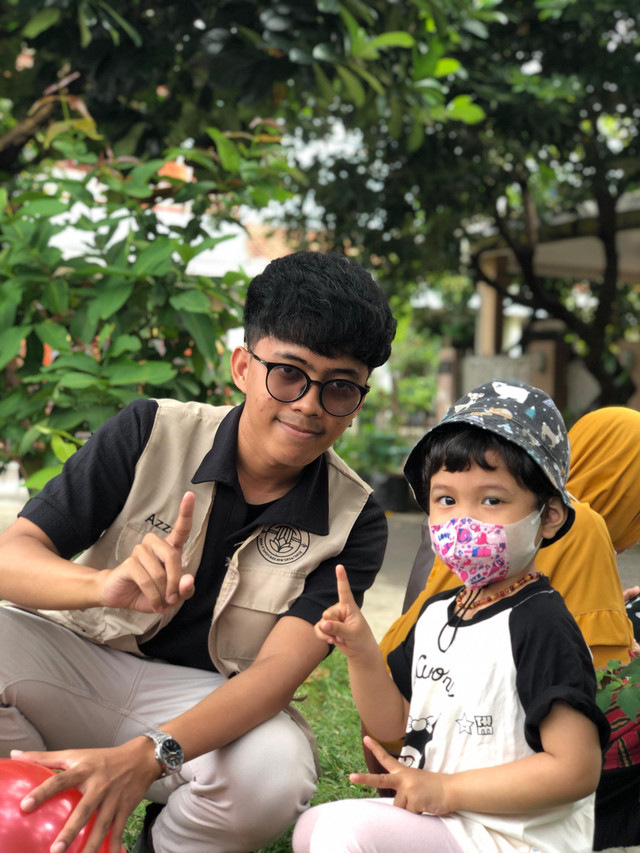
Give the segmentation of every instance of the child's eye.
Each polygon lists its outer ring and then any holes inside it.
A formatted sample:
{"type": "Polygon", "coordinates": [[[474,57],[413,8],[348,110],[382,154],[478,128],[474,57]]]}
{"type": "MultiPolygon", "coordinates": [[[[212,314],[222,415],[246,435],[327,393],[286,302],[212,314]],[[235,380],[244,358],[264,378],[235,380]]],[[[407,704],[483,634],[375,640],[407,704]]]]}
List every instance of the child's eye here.
{"type": "Polygon", "coordinates": [[[503,502],[499,499],[494,497],[487,497],[483,499],[483,503],[490,506],[497,506],[501,504],[503,502]]]}
{"type": "Polygon", "coordinates": [[[451,506],[455,505],[455,500],[450,496],[445,495],[434,499],[432,501],[435,505],[442,506],[451,506]]]}

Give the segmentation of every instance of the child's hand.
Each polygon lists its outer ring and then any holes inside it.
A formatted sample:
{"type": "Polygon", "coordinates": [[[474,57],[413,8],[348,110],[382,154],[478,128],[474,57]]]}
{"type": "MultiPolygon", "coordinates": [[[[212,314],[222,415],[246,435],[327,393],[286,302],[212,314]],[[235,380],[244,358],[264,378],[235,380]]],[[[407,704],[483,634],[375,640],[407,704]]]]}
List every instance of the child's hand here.
{"type": "Polygon", "coordinates": [[[447,775],[408,767],[389,754],[378,742],[367,736],[363,741],[379,762],[388,772],[380,774],[366,774],[354,773],[349,776],[350,781],[355,784],[395,790],[394,805],[415,813],[426,813],[436,815],[448,814],[452,810],[448,804],[446,787],[447,775]]]}
{"type": "Polygon", "coordinates": [[[328,643],[333,644],[348,656],[354,656],[378,644],[354,599],[350,587],[344,566],[336,565],[336,573],[338,596],[338,603],[327,609],[320,620],[315,624],[315,632],[318,637],[328,643]]]}

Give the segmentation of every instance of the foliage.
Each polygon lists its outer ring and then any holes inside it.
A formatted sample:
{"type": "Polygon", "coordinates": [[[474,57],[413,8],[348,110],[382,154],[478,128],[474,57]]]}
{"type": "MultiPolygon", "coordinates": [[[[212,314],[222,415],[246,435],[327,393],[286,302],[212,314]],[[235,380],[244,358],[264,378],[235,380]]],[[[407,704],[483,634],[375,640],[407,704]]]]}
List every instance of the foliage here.
{"type": "Polygon", "coordinates": [[[411,448],[411,443],[398,434],[395,430],[387,428],[383,429],[375,424],[375,410],[370,409],[365,411],[374,413],[367,416],[364,409],[363,414],[359,415],[353,430],[344,433],[336,443],[335,449],[349,466],[368,482],[372,482],[372,475],[379,474],[393,475],[401,473],[404,460],[411,448]]]}
{"type": "MultiPolygon", "coordinates": [[[[486,117],[476,123],[444,122],[437,111],[427,112],[419,129],[413,112],[393,108],[393,92],[408,93],[416,83],[410,74],[398,75],[385,109],[362,116],[339,115],[358,144],[304,166],[313,191],[314,217],[330,230],[334,242],[376,268],[379,277],[398,292],[413,292],[417,284],[441,287],[443,271],[468,274],[471,282],[487,280],[506,300],[529,307],[534,315],[561,319],[573,344],[603,388],[600,404],[628,399],[631,388],[626,370],[616,357],[617,341],[638,332],[638,295],[630,284],[619,281],[616,235],[622,224],[638,224],[640,213],[624,212],[624,200],[640,188],[640,169],[637,94],[640,83],[640,12],[610,0],[520,0],[510,3],[478,3],[486,19],[477,18],[438,47],[433,39],[416,36],[416,49],[427,63],[442,51],[442,90],[449,105],[473,92],[473,103],[486,117]],[[537,276],[533,262],[537,245],[550,237],[568,237],[589,232],[601,241],[606,267],[601,278],[580,282],[580,294],[573,279],[537,276]],[[519,270],[509,286],[484,267],[486,250],[498,247],[511,249],[519,270]]],[[[314,141],[325,130],[303,116],[298,134],[314,141]]],[[[310,207],[303,195],[299,209],[290,212],[292,222],[310,207]]]]}
{"type": "Polygon", "coordinates": [[[61,430],[74,434],[93,430],[138,393],[219,401],[231,393],[221,356],[224,331],[239,322],[245,278],[241,269],[213,279],[187,273],[189,262],[219,239],[220,226],[250,209],[258,211],[307,185],[305,173],[285,164],[281,136],[286,127],[293,139],[301,116],[325,128],[337,117],[358,121],[390,111],[419,130],[431,114],[455,121],[477,121],[483,115],[466,91],[449,101],[446,73],[460,62],[447,59],[445,46],[457,26],[470,33],[476,21],[492,15],[486,0],[452,0],[446,13],[432,0],[412,0],[407,4],[353,0],[297,0],[154,4],[147,0],[126,0],[117,6],[102,0],[8,0],[0,10],[0,43],[5,69],[0,81],[0,270],[0,365],[5,375],[0,413],[1,459],[18,458],[26,471],[54,462],[48,439],[61,430]],[[189,211],[184,220],[167,227],[158,207],[169,200],[189,211]],[[195,173],[194,183],[168,177],[166,163],[180,159],[195,173]],[[71,224],[80,244],[74,253],[63,252],[60,240],[71,224]]]}
{"type": "Polygon", "coordinates": [[[394,111],[419,124],[431,108],[461,120],[476,120],[481,114],[469,95],[449,106],[441,80],[451,63],[443,54],[442,40],[455,25],[472,28],[477,4],[469,0],[451,0],[446,14],[433,0],[411,0],[402,4],[380,0],[280,0],[276,3],[256,0],[217,0],[204,4],[193,1],[157,4],[146,0],[123,0],[117,7],[102,0],[50,0],[44,8],[38,0],[8,0],[0,14],[0,25],[7,91],[12,103],[13,136],[0,142],[0,169],[15,171],[27,139],[35,149],[30,156],[37,156],[43,148],[35,130],[61,114],[63,104],[80,116],[66,121],[93,120],[116,154],[156,158],[164,148],[192,139],[197,147],[208,144],[206,129],[210,124],[228,131],[244,131],[256,114],[297,120],[301,111],[322,121],[327,112],[363,114],[392,103],[394,111]],[[428,38],[435,50],[426,58],[416,46],[428,38]]]}
{"type": "Polygon", "coordinates": [[[82,137],[64,134],[54,140],[51,160],[42,164],[42,173],[18,176],[6,189],[0,189],[0,222],[2,245],[0,252],[0,368],[4,369],[5,384],[0,410],[0,434],[3,438],[5,458],[19,458],[26,470],[42,461],[44,430],[93,431],[123,405],[140,394],[217,402],[228,401],[231,393],[224,359],[224,333],[241,324],[243,292],[248,277],[239,269],[215,277],[188,273],[187,267],[199,254],[226,239],[215,230],[235,217],[235,209],[243,200],[258,208],[262,199],[275,195],[285,165],[280,150],[278,132],[258,124],[253,135],[237,140],[226,138],[227,156],[223,158],[204,151],[188,151],[200,163],[200,179],[194,182],[165,177],[165,162],[184,156],[185,150],[171,149],[164,158],[143,163],[131,159],[95,160],[84,148],[82,137]],[[74,168],[60,167],[58,158],[73,146],[74,168]],[[168,201],[181,212],[172,218],[168,201]]]}
{"type": "Polygon", "coordinates": [[[631,720],[635,720],[640,710],[640,658],[633,658],[629,664],[623,666],[620,661],[610,661],[606,667],[597,671],[598,690],[596,696],[597,704],[603,711],[607,711],[614,700],[622,712],[631,720]]]}
{"type": "Polygon", "coordinates": [[[50,450],[55,458],[56,463],[38,469],[25,480],[25,487],[32,493],[39,491],[45,486],[47,482],[61,472],[64,464],[67,460],[77,449],[83,445],[84,441],[62,430],[54,430],[40,426],[37,431],[44,435],[51,436],[50,450]]]}

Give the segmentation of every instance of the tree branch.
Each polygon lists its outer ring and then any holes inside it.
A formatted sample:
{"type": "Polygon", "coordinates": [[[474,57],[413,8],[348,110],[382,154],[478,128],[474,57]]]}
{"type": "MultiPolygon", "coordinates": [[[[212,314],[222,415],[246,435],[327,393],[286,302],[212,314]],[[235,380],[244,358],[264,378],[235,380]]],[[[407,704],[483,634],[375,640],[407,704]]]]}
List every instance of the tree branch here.
{"type": "Polygon", "coordinates": [[[55,100],[50,100],[40,104],[30,115],[18,122],[16,126],[0,137],[0,171],[13,172],[16,168],[16,162],[21,151],[30,140],[34,138],[38,131],[48,123],[59,107],[59,102],[55,100]]]}

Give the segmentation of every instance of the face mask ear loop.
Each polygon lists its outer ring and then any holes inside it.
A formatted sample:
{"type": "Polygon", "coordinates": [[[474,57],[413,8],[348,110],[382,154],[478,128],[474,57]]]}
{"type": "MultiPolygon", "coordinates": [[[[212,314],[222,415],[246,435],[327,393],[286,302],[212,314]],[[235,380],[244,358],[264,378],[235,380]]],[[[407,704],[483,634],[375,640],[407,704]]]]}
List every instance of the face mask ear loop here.
{"type": "Polygon", "coordinates": [[[438,647],[441,653],[445,653],[450,648],[454,641],[459,627],[465,614],[478,597],[481,588],[474,589],[468,599],[458,612],[454,613],[455,625],[450,625],[448,619],[444,624],[438,636],[438,647]],[[447,627],[453,627],[453,631],[449,642],[443,649],[442,638],[444,632],[447,627]]]}

